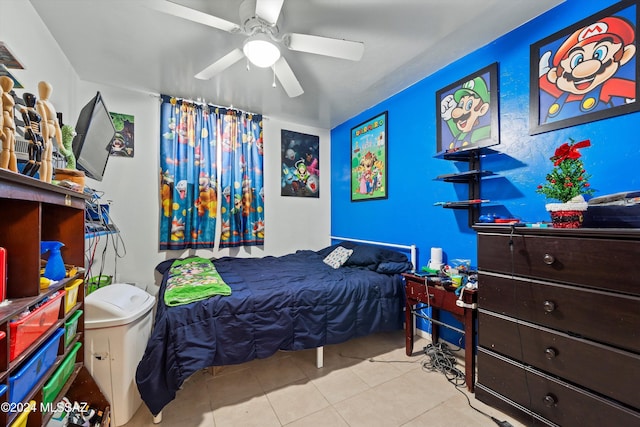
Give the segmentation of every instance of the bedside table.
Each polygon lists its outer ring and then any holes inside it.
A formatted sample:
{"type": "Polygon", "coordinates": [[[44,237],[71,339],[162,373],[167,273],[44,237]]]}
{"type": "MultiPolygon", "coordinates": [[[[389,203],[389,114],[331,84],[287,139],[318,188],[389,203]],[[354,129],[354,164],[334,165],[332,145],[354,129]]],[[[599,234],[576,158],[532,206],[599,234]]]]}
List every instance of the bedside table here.
{"type": "Polygon", "coordinates": [[[406,309],[405,331],[406,335],[406,356],[411,356],[413,352],[414,336],[414,319],[415,311],[414,306],[420,302],[432,307],[432,316],[427,320],[432,320],[432,342],[437,344],[439,337],[439,327],[441,323],[439,319],[440,309],[448,312],[464,325],[464,330],[449,326],[448,327],[464,334],[465,340],[465,380],[469,391],[474,392],[475,374],[474,339],[476,332],[477,304],[477,290],[465,289],[462,295],[462,307],[457,304],[458,297],[452,292],[439,288],[428,278],[409,273],[402,273],[405,281],[406,309]]]}

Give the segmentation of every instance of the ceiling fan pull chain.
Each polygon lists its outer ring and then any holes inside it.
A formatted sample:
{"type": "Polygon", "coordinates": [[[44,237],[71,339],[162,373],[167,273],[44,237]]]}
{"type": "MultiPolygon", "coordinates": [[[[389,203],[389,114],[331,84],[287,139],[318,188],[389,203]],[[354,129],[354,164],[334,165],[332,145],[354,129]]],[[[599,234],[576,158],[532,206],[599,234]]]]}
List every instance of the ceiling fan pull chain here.
{"type": "Polygon", "coordinates": [[[275,65],[274,65],[270,68],[272,68],[273,74],[273,80],[272,87],[275,88],[276,88],[276,80],[275,65]]]}

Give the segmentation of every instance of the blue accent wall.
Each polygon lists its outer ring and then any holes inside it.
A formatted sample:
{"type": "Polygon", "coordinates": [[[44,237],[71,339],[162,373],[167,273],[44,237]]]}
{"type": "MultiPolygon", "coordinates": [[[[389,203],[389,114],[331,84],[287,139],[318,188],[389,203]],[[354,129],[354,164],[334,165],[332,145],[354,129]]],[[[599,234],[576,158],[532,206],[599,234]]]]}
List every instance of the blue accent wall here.
{"type": "Polygon", "coordinates": [[[437,202],[468,199],[468,185],[433,180],[438,175],[467,170],[469,164],[436,158],[436,106],[435,95],[437,91],[493,63],[498,62],[500,144],[494,148],[498,153],[482,158],[482,168],[497,174],[483,179],[481,186],[481,197],[492,201],[483,206],[481,212],[519,218],[526,222],[549,221],[544,205],[549,201],[535,191],[552,167],[549,158],[558,146],[572,138],[576,141],[590,138],[592,146],[581,150],[582,158],[596,196],[623,191],[640,190],[639,174],[636,168],[640,161],[640,142],[635,134],[640,123],[640,113],[633,113],[531,136],[529,132],[529,97],[530,45],[618,2],[610,0],[568,0],[559,6],[474,52],[443,68],[410,87],[331,130],[331,226],[333,235],[395,243],[416,244],[419,249],[418,268],[427,264],[431,247],[443,247],[445,262],[458,258],[469,258],[476,265],[477,256],[475,232],[468,226],[468,212],[433,206],[437,202]],[[350,128],[388,110],[388,199],[350,202],[350,128]]]}

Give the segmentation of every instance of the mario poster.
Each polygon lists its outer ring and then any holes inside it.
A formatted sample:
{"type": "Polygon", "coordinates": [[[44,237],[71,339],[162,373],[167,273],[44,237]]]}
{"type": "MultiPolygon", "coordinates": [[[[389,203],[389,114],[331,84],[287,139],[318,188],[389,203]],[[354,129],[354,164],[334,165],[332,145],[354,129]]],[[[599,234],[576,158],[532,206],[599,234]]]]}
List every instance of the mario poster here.
{"type": "Polygon", "coordinates": [[[351,201],[362,201],[376,199],[384,199],[388,198],[387,187],[387,118],[388,114],[386,111],[360,124],[351,129],[351,201]]]}
{"type": "Polygon", "coordinates": [[[436,96],[437,128],[437,153],[446,153],[494,145],[499,143],[498,114],[498,106],[497,65],[495,63],[452,84],[437,92],[436,96]]]}
{"type": "Polygon", "coordinates": [[[636,29],[638,9],[636,1],[624,1],[551,36],[531,46],[531,135],[623,114],[638,110],[638,71],[636,29]]]}

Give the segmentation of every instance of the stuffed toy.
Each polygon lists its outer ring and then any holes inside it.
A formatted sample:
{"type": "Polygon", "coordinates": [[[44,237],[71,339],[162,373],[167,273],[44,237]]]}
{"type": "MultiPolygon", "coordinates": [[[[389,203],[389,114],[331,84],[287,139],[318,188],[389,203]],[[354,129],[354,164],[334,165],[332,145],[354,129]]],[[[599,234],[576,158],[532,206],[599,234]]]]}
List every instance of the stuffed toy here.
{"type": "Polygon", "coordinates": [[[65,157],[66,161],[66,168],[76,170],[76,159],[73,153],[72,146],[72,142],[75,135],[77,134],[74,127],[70,125],[63,125],[61,129],[62,135],[62,144],[63,146],[59,148],[60,153],[65,157]]]}

